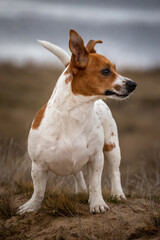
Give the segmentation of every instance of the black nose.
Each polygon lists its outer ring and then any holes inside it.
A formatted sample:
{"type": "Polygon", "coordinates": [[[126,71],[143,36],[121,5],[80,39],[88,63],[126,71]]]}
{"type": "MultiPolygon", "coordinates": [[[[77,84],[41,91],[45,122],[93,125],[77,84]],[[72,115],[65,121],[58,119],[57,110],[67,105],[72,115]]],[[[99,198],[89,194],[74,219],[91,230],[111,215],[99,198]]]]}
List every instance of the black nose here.
{"type": "Polygon", "coordinates": [[[128,91],[129,92],[133,92],[135,89],[137,85],[136,82],[128,80],[126,82],[126,88],[128,91]]]}

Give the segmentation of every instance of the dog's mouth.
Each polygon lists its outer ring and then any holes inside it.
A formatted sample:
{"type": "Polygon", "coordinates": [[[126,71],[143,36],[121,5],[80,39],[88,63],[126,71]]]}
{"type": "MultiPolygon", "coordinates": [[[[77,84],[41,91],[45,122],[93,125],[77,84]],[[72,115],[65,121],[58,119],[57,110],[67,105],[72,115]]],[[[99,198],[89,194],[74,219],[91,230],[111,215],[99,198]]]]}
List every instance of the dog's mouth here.
{"type": "Polygon", "coordinates": [[[123,94],[119,94],[115,92],[108,90],[106,90],[105,93],[106,96],[115,96],[119,98],[125,98],[129,96],[129,93],[123,94]]]}

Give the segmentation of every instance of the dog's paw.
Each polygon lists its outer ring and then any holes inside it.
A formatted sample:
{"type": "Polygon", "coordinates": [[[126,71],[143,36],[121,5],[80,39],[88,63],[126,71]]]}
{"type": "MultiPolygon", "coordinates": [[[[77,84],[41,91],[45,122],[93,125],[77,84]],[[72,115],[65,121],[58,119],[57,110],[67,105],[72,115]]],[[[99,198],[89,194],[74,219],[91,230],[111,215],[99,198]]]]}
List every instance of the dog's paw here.
{"type": "Polygon", "coordinates": [[[108,209],[109,211],[109,206],[107,205],[103,199],[99,200],[94,202],[95,203],[90,202],[90,212],[94,214],[97,213],[103,213],[107,211],[108,209]]]}
{"type": "Polygon", "coordinates": [[[39,207],[32,202],[28,202],[18,208],[18,210],[16,214],[19,215],[21,215],[27,212],[37,212],[39,208],[39,207]]]}
{"type": "Polygon", "coordinates": [[[122,202],[127,201],[127,199],[124,194],[125,193],[121,193],[119,194],[114,194],[110,195],[113,196],[111,197],[119,201],[124,201],[122,202]]]}

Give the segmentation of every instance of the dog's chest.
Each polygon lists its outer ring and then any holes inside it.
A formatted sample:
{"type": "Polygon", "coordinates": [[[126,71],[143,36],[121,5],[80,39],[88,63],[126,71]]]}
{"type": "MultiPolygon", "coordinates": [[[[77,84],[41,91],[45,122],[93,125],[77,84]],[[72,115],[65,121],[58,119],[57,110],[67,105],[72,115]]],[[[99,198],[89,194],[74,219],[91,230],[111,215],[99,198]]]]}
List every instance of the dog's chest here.
{"type": "Polygon", "coordinates": [[[70,135],[63,133],[65,134],[61,134],[55,144],[54,150],[52,152],[52,148],[49,150],[50,154],[55,157],[53,157],[49,158],[47,162],[50,169],[59,175],[66,175],[75,173],[81,170],[82,167],[88,162],[91,152],[92,147],[88,146],[87,141],[86,135],[81,135],[76,137],[76,136],[72,134],[70,135]]]}
{"type": "Polygon", "coordinates": [[[52,124],[47,124],[41,131],[37,132],[37,136],[33,139],[35,132],[31,133],[31,140],[33,143],[37,139],[38,144],[31,148],[30,152],[34,159],[38,159],[38,161],[46,163],[50,170],[59,175],[66,175],[73,174],[80,171],[83,166],[87,163],[94,154],[97,148],[103,148],[103,132],[96,119],[94,120],[88,119],[84,122],[74,119],[67,118],[65,119],[60,119],[52,124]]]}

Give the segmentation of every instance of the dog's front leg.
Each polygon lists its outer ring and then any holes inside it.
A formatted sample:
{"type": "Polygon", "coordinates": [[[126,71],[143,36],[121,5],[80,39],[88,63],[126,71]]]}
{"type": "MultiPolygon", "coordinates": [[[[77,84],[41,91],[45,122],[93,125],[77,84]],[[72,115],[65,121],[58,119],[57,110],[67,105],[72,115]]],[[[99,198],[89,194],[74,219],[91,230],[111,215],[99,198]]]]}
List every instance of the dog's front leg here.
{"type": "Polygon", "coordinates": [[[17,214],[25,214],[23,213],[28,212],[37,211],[41,206],[41,204],[43,200],[46,186],[47,178],[48,174],[48,170],[43,167],[45,166],[39,166],[33,162],[32,165],[32,169],[31,174],[33,182],[34,190],[34,192],[30,200],[23,205],[19,207],[17,214]]]}
{"type": "Polygon", "coordinates": [[[103,199],[102,195],[101,186],[101,180],[103,167],[104,161],[104,157],[103,152],[100,152],[94,156],[88,163],[89,179],[89,196],[90,208],[90,212],[95,213],[105,212],[109,208],[103,199]]]}

